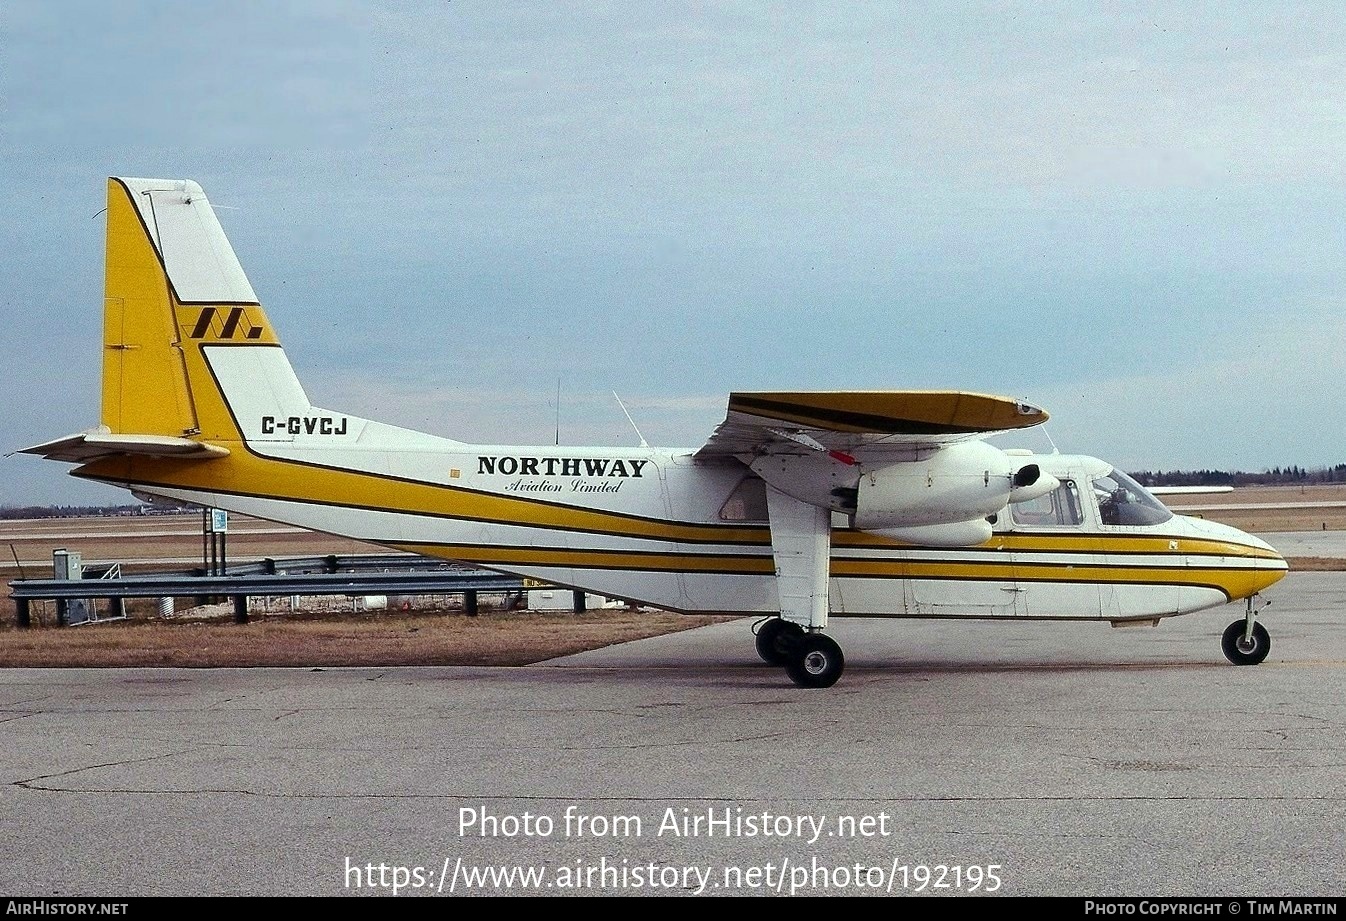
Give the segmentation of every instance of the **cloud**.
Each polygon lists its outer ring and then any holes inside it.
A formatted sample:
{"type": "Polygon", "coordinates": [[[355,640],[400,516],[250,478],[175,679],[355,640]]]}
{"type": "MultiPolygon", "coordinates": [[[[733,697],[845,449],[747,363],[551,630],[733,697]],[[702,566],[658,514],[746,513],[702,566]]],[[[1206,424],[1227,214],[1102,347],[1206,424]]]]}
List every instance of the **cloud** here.
{"type": "MultiPolygon", "coordinates": [[[[1346,14],[1328,3],[1178,9],[1163,3],[1069,12],[985,2],[950,6],[795,4],[787,15],[751,6],[512,5],[196,4],[190,17],[163,3],[56,5],[19,0],[8,9],[0,244],[9,353],[1,370],[0,433],[23,445],[95,422],[101,268],[101,177],[110,174],[187,176],[206,184],[242,261],[305,379],[322,400],[460,438],[553,441],[559,377],[563,438],[633,444],[634,434],[609,392],[616,389],[651,442],[699,444],[734,389],[963,388],[1021,396],[1047,406],[1070,441],[1155,465],[1312,463],[1339,453],[1308,367],[1335,368],[1323,329],[1300,316],[1346,287],[1342,229],[1346,14]]],[[[63,496],[62,477],[15,474],[4,495],[63,496]]]]}
{"type": "MultiPolygon", "coordinates": [[[[1280,465],[1327,466],[1346,462],[1346,432],[1340,425],[1340,406],[1346,403],[1346,304],[1331,301],[1308,307],[1295,319],[1231,326],[1205,350],[1163,371],[1083,379],[1068,386],[1044,389],[1039,398],[1052,415],[1049,427],[1063,451],[1098,455],[1128,470],[1225,468],[1256,471],[1280,465]]],[[[1144,348],[1144,329],[1136,328],[1129,339],[1136,348],[1144,348]]]]}

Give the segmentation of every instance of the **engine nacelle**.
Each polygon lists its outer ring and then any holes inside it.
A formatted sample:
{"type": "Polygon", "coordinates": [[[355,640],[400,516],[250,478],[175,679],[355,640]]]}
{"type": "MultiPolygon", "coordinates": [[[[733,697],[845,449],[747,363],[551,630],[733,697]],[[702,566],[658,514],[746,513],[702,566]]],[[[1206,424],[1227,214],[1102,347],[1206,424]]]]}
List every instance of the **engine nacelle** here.
{"type": "Polygon", "coordinates": [[[854,527],[869,530],[966,522],[1000,512],[1006,506],[1011,492],[1014,470],[1010,457],[1000,450],[981,441],[969,441],[950,445],[932,452],[926,460],[897,463],[877,470],[864,472],[859,481],[854,527]]]}
{"type": "Polygon", "coordinates": [[[1013,504],[1029,501],[1051,493],[1060,486],[1060,481],[1050,474],[1042,473],[1038,464],[1030,464],[1018,469],[1014,474],[1009,501],[1013,504]]]}
{"type": "Polygon", "coordinates": [[[992,525],[984,518],[978,518],[974,520],[941,524],[900,528],[873,529],[870,533],[916,545],[934,547],[962,547],[977,546],[990,540],[993,535],[992,525]]]}

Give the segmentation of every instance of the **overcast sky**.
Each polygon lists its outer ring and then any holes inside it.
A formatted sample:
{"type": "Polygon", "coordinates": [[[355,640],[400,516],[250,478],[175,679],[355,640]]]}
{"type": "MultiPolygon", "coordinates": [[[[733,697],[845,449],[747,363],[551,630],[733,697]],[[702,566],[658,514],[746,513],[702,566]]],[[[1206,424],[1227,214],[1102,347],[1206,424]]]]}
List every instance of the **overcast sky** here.
{"type": "MultiPolygon", "coordinates": [[[[468,441],[552,443],[559,411],[563,444],[637,442],[611,392],[617,390],[651,443],[696,446],[716,425],[730,389],[957,388],[1019,396],[1052,412],[1048,430],[1062,450],[1099,455],[1127,469],[1337,464],[1346,460],[1346,170],[1346,6],[1323,4],[765,3],[97,3],[8,0],[2,16],[0,266],[3,270],[0,449],[11,450],[98,424],[105,178],[111,174],[201,181],[314,402],[468,441]]],[[[65,477],[66,465],[19,456],[0,461],[0,504],[126,501],[127,493],[65,477]]],[[[1003,443],[1045,448],[1035,432],[1003,443]]]]}

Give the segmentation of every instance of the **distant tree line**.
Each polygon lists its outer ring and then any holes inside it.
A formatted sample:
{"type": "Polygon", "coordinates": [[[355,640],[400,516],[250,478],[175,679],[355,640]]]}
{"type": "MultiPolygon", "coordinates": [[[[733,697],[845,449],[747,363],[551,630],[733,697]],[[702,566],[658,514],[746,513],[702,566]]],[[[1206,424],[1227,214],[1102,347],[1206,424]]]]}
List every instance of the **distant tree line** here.
{"type": "Polygon", "coordinates": [[[9,520],[80,517],[107,517],[173,514],[195,510],[195,507],[183,505],[152,505],[136,504],[131,505],[78,506],[68,505],[44,506],[22,506],[0,507],[0,519],[9,520]]]}
{"type": "Polygon", "coordinates": [[[1312,484],[1346,483],[1346,464],[1338,464],[1330,467],[1306,468],[1295,465],[1284,467],[1277,467],[1260,472],[1228,471],[1207,469],[1188,471],[1143,471],[1130,474],[1140,483],[1147,486],[1301,485],[1312,484]]]}

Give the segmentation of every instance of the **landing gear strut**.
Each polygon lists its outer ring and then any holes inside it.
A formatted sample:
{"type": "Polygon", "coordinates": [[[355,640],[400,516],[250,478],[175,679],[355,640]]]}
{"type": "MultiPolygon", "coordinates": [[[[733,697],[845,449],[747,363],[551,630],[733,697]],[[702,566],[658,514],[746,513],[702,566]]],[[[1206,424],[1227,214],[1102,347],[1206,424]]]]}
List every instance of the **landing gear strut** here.
{"type": "MultiPolygon", "coordinates": [[[[767,476],[766,495],[779,615],[757,625],[757,652],[769,664],[784,665],[787,673],[797,686],[814,688],[829,687],[838,680],[844,667],[844,658],[837,643],[822,633],[828,623],[831,520],[833,512],[827,507],[808,502],[777,489],[767,476]]],[[[764,476],[755,461],[752,469],[764,476]]]]}
{"type": "Polygon", "coordinates": [[[791,680],[799,687],[818,688],[830,687],[838,680],[844,669],[844,655],[836,642],[821,632],[807,632],[799,625],[778,617],[773,617],[755,626],[757,652],[763,661],[771,665],[784,666],[791,680]]]}
{"type": "Polygon", "coordinates": [[[1232,622],[1225,630],[1222,637],[1222,649],[1229,661],[1236,665],[1256,665],[1264,661],[1270,650],[1271,642],[1269,634],[1263,625],[1254,621],[1257,610],[1254,606],[1254,597],[1249,597],[1247,605],[1247,612],[1244,619],[1232,622]]]}

